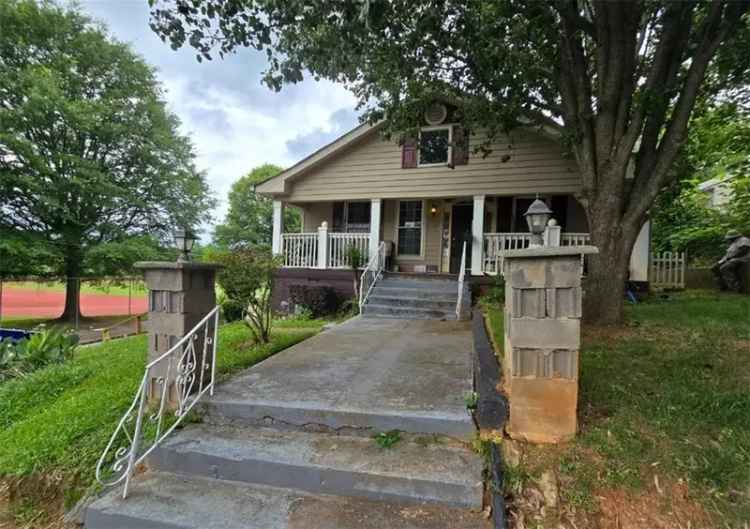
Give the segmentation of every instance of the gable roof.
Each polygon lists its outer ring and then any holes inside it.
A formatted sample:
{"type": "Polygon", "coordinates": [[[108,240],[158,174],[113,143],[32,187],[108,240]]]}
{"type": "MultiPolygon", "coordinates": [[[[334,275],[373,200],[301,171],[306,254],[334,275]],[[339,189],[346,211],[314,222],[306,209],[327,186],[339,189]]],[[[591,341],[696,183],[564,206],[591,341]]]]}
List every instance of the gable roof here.
{"type": "Polygon", "coordinates": [[[288,182],[292,181],[297,177],[329,159],[345,148],[371,135],[383,127],[384,120],[373,125],[365,123],[358,126],[314,152],[297,163],[277,175],[255,185],[256,192],[263,194],[285,194],[288,190],[288,182]]]}

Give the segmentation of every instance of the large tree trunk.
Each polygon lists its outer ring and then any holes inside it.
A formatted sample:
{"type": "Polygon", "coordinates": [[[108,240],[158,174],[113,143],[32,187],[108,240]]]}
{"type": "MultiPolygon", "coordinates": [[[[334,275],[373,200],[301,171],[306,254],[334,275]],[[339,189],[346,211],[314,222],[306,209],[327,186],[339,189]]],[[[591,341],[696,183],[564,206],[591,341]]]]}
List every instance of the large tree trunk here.
{"type": "Polygon", "coordinates": [[[80,268],[81,258],[79,251],[69,250],[65,259],[65,274],[66,278],[65,301],[64,309],[60,319],[67,322],[75,322],[81,317],[80,306],[80,280],[81,266],[80,268]]]}
{"type": "Polygon", "coordinates": [[[625,287],[629,277],[629,263],[632,250],[638,231],[636,227],[623,224],[619,216],[605,213],[607,211],[593,209],[588,215],[592,244],[598,247],[599,254],[589,256],[584,299],[584,318],[586,322],[601,325],[613,325],[623,323],[625,287]]]}

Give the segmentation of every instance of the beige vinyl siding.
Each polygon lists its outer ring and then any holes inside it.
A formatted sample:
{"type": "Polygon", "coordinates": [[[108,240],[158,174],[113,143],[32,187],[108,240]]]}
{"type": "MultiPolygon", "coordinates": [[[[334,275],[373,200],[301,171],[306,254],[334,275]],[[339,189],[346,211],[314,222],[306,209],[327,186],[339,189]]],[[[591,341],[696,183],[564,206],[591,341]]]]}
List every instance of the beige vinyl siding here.
{"type": "Polygon", "coordinates": [[[331,202],[321,202],[317,203],[297,204],[295,205],[303,211],[303,232],[317,232],[317,228],[325,221],[329,223],[329,229],[332,229],[333,206],[331,202]]]}
{"type": "MultiPolygon", "coordinates": [[[[401,147],[394,142],[384,140],[378,134],[374,134],[327,161],[290,181],[288,200],[295,202],[376,198],[424,198],[466,196],[479,194],[498,195],[541,193],[574,193],[580,190],[580,178],[574,160],[564,158],[560,145],[536,132],[523,130],[515,132],[494,142],[491,154],[485,158],[478,154],[471,153],[469,163],[452,169],[448,167],[425,167],[409,169],[401,169],[401,147]],[[502,162],[507,154],[511,158],[502,162]]],[[[476,147],[482,139],[472,135],[471,146],[476,147]]]]}

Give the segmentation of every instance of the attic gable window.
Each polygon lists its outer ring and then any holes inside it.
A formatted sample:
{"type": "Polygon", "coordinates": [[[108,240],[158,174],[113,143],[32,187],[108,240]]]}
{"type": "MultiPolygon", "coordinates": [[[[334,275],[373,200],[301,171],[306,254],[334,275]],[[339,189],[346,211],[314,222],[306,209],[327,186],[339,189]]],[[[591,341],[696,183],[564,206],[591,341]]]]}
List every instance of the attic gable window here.
{"type": "Polygon", "coordinates": [[[419,166],[447,165],[451,159],[452,126],[423,127],[420,132],[419,151],[419,166]]]}

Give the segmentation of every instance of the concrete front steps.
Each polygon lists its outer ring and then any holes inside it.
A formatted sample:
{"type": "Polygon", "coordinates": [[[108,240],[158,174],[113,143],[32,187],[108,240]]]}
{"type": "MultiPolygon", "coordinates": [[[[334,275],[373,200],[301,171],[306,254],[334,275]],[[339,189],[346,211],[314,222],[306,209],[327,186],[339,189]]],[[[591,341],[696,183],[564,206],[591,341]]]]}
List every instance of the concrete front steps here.
{"type": "Polygon", "coordinates": [[[149,459],[149,470],[133,479],[127,500],[123,500],[118,486],[88,506],[85,519],[86,529],[282,529],[293,528],[347,529],[384,528],[395,529],[490,528],[481,515],[483,486],[481,459],[464,445],[448,438],[432,435],[419,436],[404,434],[405,438],[388,449],[381,448],[369,437],[208,424],[197,424],[186,427],[159,447],[149,459]]]}
{"type": "Polygon", "coordinates": [[[133,529],[470,529],[490,529],[489,523],[480,515],[467,509],[451,507],[437,504],[408,504],[374,501],[358,498],[307,493],[297,490],[254,485],[194,476],[184,476],[163,472],[151,472],[133,481],[129,498],[123,501],[118,494],[109,494],[98,500],[87,513],[86,528],[133,529]]]}
{"type": "MultiPolygon", "coordinates": [[[[362,316],[369,317],[410,319],[423,319],[456,320],[456,306],[458,294],[458,283],[456,279],[450,277],[440,276],[432,277],[428,275],[419,276],[395,274],[385,274],[383,278],[376,283],[362,311],[362,316]]],[[[470,304],[470,294],[467,282],[464,286],[464,307],[460,319],[468,319],[470,304]]]]}

